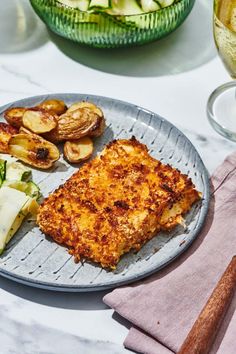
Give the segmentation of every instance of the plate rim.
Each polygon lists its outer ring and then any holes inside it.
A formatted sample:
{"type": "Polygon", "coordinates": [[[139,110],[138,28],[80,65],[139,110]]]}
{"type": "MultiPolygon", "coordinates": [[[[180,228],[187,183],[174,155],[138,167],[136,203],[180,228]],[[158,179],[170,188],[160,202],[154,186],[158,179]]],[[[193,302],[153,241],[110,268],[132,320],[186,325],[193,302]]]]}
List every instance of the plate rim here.
{"type": "Polygon", "coordinates": [[[202,176],[204,181],[205,191],[205,196],[203,205],[201,207],[201,215],[198,223],[198,227],[192,232],[191,239],[186,240],[184,247],[179,248],[179,250],[175,251],[169,259],[157,267],[153,266],[148,270],[137,275],[132,275],[124,280],[114,281],[116,280],[110,281],[106,284],[101,283],[96,285],[91,284],[81,285],[61,285],[63,284],[54,285],[50,282],[41,281],[36,279],[32,280],[22,275],[13,274],[9,270],[0,269],[0,276],[14,281],[21,284],[36,288],[53,291],[64,292],[90,292],[107,290],[126,285],[139,281],[148,277],[164,268],[181,256],[191,245],[195,241],[203,226],[208,212],[210,200],[210,179],[209,174],[201,157],[194,145],[182,131],[172,123],[157,113],[133,103],[106,96],[97,95],[86,93],[73,93],[70,92],[66,93],[52,93],[30,96],[17,100],[13,101],[4,105],[0,106],[0,116],[7,109],[13,105],[19,104],[21,107],[21,102],[27,100],[42,100],[50,98],[62,98],[66,96],[86,96],[95,99],[107,100],[114,101],[123,105],[135,108],[157,117],[173,128],[181,135],[185,138],[194,150],[202,166],[202,176]]]}

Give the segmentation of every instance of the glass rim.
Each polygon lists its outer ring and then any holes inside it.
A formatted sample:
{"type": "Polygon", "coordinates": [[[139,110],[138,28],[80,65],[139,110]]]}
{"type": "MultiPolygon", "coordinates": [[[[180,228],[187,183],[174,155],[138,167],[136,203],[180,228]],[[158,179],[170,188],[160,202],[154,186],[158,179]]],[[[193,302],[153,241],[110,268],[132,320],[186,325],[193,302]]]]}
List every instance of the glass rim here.
{"type": "Polygon", "coordinates": [[[235,81],[231,81],[227,83],[221,85],[214,90],[209,97],[207,103],[207,109],[206,107],[208,120],[211,125],[217,133],[218,133],[222,136],[230,140],[235,142],[236,140],[236,130],[232,131],[227,128],[222,124],[216,121],[215,116],[213,110],[214,104],[217,98],[224,92],[233,88],[235,88],[236,90],[236,79],[235,81]]]}
{"type": "MultiPolygon", "coordinates": [[[[165,11],[167,9],[178,6],[178,4],[179,4],[187,0],[179,0],[176,2],[172,3],[172,4],[154,11],[146,12],[138,14],[121,15],[115,14],[109,14],[105,12],[100,11],[95,12],[83,11],[78,8],[67,5],[62,2],[62,0],[54,0],[54,1],[62,6],[81,13],[88,14],[92,14],[97,15],[102,13],[113,17],[130,17],[145,16],[149,14],[153,14],[165,11]]],[[[195,2],[195,0],[193,0],[191,1],[195,2]]]]}

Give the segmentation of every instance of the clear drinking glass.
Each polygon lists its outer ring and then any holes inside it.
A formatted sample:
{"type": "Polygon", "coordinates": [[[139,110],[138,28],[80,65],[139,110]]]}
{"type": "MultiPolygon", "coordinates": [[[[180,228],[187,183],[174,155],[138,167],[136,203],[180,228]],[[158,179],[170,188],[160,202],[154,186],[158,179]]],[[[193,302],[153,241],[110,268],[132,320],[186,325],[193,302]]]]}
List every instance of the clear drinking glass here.
{"type": "Polygon", "coordinates": [[[207,114],[211,124],[216,131],[225,137],[236,142],[236,0],[214,0],[214,36],[219,55],[229,73],[234,81],[230,82],[219,87],[212,93],[208,101],[207,108],[207,114]]]}
{"type": "Polygon", "coordinates": [[[44,44],[47,40],[48,36],[43,24],[42,23],[33,12],[28,0],[12,0],[8,1],[4,0],[0,0],[0,54],[7,54],[24,52],[30,50],[32,50],[44,44]]]}

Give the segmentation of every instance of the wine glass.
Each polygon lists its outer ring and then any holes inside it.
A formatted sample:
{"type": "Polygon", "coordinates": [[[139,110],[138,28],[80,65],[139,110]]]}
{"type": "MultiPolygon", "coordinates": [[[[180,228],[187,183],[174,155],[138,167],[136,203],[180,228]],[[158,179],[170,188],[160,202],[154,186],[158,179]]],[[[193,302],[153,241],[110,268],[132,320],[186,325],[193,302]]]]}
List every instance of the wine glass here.
{"type": "Polygon", "coordinates": [[[214,0],[214,36],[219,55],[229,73],[234,81],[225,84],[217,88],[211,95],[208,101],[207,108],[207,112],[208,118],[211,124],[216,131],[225,137],[236,142],[236,0],[214,0]]]}

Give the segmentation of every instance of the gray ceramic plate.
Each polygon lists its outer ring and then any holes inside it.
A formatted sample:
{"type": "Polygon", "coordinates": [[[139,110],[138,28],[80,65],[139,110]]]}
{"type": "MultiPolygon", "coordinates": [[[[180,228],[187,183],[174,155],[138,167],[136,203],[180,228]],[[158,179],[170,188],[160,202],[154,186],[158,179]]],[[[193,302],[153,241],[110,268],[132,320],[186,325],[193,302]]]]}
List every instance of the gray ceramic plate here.
{"type": "MultiPolygon", "coordinates": [[[[133,282],[160,270],[187,249],[201,229],[207,213],[209,201],[209,182],[207,172],[199,155],[189,140],[175,127],[167,121],[156,114],[134,105],[108,98],[89,95],[71,94],[55,94],[44,96],[39,96],[17,101],[0,108],[0,114],[9,107],[20,106],[33,106],[50,97],[62,99],[69,105],[76,101],[87,100],[95,103],[103,109],[108,124],[104,135],[95,142],[95,154],[102,150],[103,146],[115,138],[129,138],[133,135],[148,146],[152,156],[179,169],[190,176],[198,189],[203,195],[202,202],[194,206],[186,218],[187,228],[180,227],[169,233],[162,233],[152,239],[136,254],[131,252],[123,257],[114,272],[107,271],[92,263],[75,264],[72,257],[67,252],[65,248],[56,244],[42,234],[33,222],[25,222],[9,244],[0,259],[0,275],[4,276],[18,282],[37,287],[53,290],[75,292],[101,290],[133,282]]],[[[44,196],[50,193],[71,176],[76,169],[62,159],[55,164],[51,171],[39,171],[33,170],[33,178],[39,185],[44,196]]]]}

